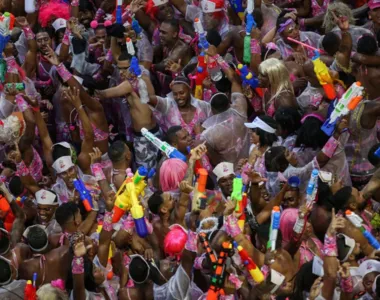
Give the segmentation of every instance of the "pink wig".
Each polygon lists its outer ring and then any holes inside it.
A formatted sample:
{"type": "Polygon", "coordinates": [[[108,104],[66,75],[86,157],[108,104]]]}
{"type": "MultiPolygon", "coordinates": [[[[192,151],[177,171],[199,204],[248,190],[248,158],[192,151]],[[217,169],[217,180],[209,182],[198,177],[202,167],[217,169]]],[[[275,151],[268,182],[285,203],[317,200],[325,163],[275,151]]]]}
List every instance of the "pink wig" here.
{"type": "Polygon", "coordinates": [[[55,19],[62,18],[66,20],[70,19],[70,14],[69,5],[63,2],[55,1],[51,1],[51,2],[42,6],[39,11],[39,23],[40,23],[42,27],[47,27],[50,21],[54,21],[55,19]]]}
{"type": "Polygon", "coordinates": [[[297,220],[298,214],[298,209],[292,208],[288,208],[283,211],[281,215],[280,224],[280,228],[282,236],[283,244],[283,246],[290,242],[291,237],[293,230],[293,228],[297,220]]]}
{"type": "Polygon", "coordinates": [[[174,158],[170,159],[164,161],[160,169],[160,180],[161,188],[163,192],[172,191],[177,189],[180,182],[184,179],[187,169],[187,164],[179,159],[174,158]]]}
{"type": "Polygon", "coordinates": [[[174,224],[167,235],[165,236],[164,243],[164,251],[167,255],[172,256],[176,256],[177,258],[178,259],[182,252],[184,248],[187,241],[187,233],[182,226],[180,226],[176,224],[174,224]]]}

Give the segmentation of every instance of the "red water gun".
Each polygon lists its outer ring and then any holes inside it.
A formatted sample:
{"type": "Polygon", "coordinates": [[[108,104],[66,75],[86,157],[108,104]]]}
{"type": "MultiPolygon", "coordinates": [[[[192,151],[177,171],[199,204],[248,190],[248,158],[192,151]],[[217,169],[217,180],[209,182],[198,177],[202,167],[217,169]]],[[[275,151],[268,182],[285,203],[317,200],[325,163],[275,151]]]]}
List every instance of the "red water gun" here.
{"type": "Polygon", "coordinates": [[[202,51],[198,56],[198,62],[196,75],[192,77],[195,81],[195,86],[194,97],[198,99],[203,99],[203,82],[207,77],[208,76],[207,67],[205,59],[205,55],[202,51]]]}

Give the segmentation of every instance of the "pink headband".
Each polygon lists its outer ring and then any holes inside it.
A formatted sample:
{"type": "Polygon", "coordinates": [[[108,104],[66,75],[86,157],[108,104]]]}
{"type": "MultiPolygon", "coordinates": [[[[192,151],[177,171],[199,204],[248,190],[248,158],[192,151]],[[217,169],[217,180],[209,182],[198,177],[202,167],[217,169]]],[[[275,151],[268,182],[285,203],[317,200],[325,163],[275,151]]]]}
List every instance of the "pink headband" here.
{"type": "Polygon", "coordinates": [[[295,22],[290,18],[288,20],[283,23],[279,25],[279,29],[276,31],[279,33],[283,32],[287,26],[295,22]]]}
{"type": "Polygon", "coordinates": [[[325,120],[325,118],[318,114],[314,113],[309,113],[311,114],[306,114],[301,120],[301,124],[303,124],[307,118],[312,117],[316,118],[322,122],[322,124],[325,120]]]}

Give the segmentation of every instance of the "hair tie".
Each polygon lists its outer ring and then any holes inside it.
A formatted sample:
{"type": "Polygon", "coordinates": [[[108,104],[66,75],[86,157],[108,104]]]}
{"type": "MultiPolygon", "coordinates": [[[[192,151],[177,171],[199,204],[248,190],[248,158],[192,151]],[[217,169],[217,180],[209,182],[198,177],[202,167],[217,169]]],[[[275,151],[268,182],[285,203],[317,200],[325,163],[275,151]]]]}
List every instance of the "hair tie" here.
{"type": "Polygon", "coordinates": [[[59,289],[63,291],[65,291],[65,284],[64,280],[60,279],[55,280],[51,281],[51,286],[52,286],[59,289]]]}
{"type": "Polygon", "coordinates": [[[306,114],[301,120],[301,124],[303,124],[307,118],[312,117],[316,118],[322,122],[323,124],[325,121],[325,120],[321,115],[314,113],[309,113],[311,114],[306,114]]]}
{"type": "Polygon", "coordinates": [[[292,23],[294,23],[294,21],[290,18],[288,19],[284,22],[285,23],[280,24],[278,29],[277,32],[280,33],[284,31],[286,27],[292,23]]]}

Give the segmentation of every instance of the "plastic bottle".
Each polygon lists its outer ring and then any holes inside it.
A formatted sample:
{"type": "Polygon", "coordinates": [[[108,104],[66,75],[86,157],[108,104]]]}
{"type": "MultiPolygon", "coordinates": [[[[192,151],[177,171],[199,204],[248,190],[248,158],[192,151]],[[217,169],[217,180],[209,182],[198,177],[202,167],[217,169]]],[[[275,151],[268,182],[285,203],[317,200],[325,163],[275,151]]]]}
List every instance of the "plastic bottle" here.
{"type": "Polygon", "coordinates": [[[216,60],[211,57],[209,57],[208,66],[207,64],[208,72],[209,74],[212,80],[212,81],[216,82],[222,79],[223,76],[219,66],[216,60]]]}

